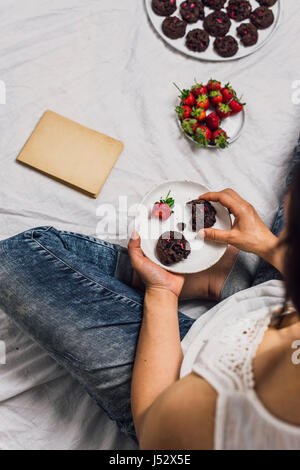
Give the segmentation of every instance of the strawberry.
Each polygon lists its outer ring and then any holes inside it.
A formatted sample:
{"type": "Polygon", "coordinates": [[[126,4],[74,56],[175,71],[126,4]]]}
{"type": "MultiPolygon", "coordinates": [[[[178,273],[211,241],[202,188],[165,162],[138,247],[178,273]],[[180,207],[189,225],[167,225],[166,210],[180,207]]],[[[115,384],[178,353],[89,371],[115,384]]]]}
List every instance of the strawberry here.
{"type": "Polygon", "coordinates": [[[183,134],[187,134],[191,136],[195,134],[194,133],[198,125],[197,119],[193,119],[190,118],[182,120],[182,124],[183,134]]]}
{"type": "Polygon", "coordinates": [[[216,80],[210,79],[207,84],[206,86],[208,91],[210,92],[211,91],[221,90],[221,84],[220,82],[216,80]]]}
{"type": "Polygon", "coordinates": [[[242,110],[246,103],[241,103],[241,101],[236,97],[230,101],[229,105],[231,109],[231,114],[236,114],[242,111],[242,110]]]}
{"type": "Polygon", "coordinates": [[[195,98],[193,94],[188,90],[183,90],[181,97],[182,101],[183,104],[192,107],[195,105],[195,98]]]}
{"type": "Polygon", "coordinates": [[[230,85],[231,84],[227,83],[224,88],[221,89],[221,92],[223,97],[223,101],[224,103],[228,103],[230,100],[236,96],[236,92],[234,90],[230,85]]]}
{"type": "Polygon", "coordinates": [[[177,106],[175,110],[177,113],[180,119],[185,119],[190,117],[192,112],[192,108],[186,105],[179,105],[181,106],[177,106]]]}
{"type": "Polygon", "coordinates": [[[173,206],[174,208],[175,200],[171,197],[170,196],[170,191],[171,193],[170,189],[165,199],[161,198],[159,202],[155,202],[151,215],[152,217],[156,217],[163,221],[168,219],[171,215],[173,211],[172,210],[173,206]]]}
{"type": "Polygon", "coordinates": [[[182,105],[186,105],[192,107],[195,105],[195,98],[193,94],[192,94],[190,90],[185,90],[187,89],[182,90],[174,83],[173,83],[174,85],[178,90],[181,94],[180,96],[182,105]]]}
{"type": "Polygon", "coordinates": [[[218,103],[218,105],[216,107],[216,111],[218,115],[221,119],[226,119],[231,113],[231,108],[229,104],[223,103],[218,103]]]}
{"type": "Polygon", "coordinates": [[[223,97],[221,92],[218,90],[214,90],[209,93],[209,97],[212,104],[216,106],[217,104],[222,102],[223,101],[223,97]]]}
{"type": "Polygon", "coordinates": [[[209,114],[206,119],[206,123],[210,130],[215,130],[219,128],[220,124],[220,117],[216,114],[218,113],[213,112],[209,114]]]}
{"type": "Polygon", "coordinates": [[[191,90],[193,94],[197,97],[201,95],[207,95],[207,88],[202,84],[196,83],[192,88],[191,90]]]}
{"type": "Polygon", "coordinates": [[[208,109],[210,104],[207,95],[203,94],[201,94],[197,99],[197,107],[206,110],[208,109]]]}
{"type": "Polygon", "coordinates": [[[199,122],[204,121],[206,117],[206,110],[200,107],[198,108],[193,108],[192,114],[191,112],[192,117],[196,118],[199,122]]]}
{"type": "Polygon", "coordinates": [[[168,219],[171,216],[172,212],[171,208],[166,204],[164,203],[155,203],[151,213],[151,217],[156,218],[157,218],[164,221],[168,219]]]}
{"type": "Polygon", "coordinates": [[[211,141],[213,145],[217,146],[216,147],[224,149],[225,148],[228,146],[228,137],[226,133],[223,129],[219,128],[213,132],[211,141]]]}
{"type": "Polygon", "coordinates": [[[198,120],[197,122],[195,125],[194,124],[192,128],[193,134],[194,135],[196,135],[197,130],[199,126],[198,120]]]}
{"type": "Polygon", "coordinates": [[[201,125],[197,127],[195,134],[195,140],[198,144],[198,147],[204,146],[207,147],[210,141],[211,137],[211,133],[210,129],[206,126],[205,125],[201,125]]]}

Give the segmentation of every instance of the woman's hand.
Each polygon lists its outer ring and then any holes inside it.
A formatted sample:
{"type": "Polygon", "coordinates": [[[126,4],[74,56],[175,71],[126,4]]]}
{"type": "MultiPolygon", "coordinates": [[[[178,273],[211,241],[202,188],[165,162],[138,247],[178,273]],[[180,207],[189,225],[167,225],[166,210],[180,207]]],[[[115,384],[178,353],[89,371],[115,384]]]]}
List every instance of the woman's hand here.
{"type": "Polygon", "coordinates": [[[143,254],[140,245],[140,236],[135,232],[129,242],[128,247],[132,265],[134,270],[140,277],[146,288],[167,290],[179,297],[181,291],[184,283],[184,276],[182,275],[170,273],[147,258],[143,254]]]}
{"type": "Polygon", "coordinates": [[[228,208],[235,218],[232,229],[228,231],[224,231],[212,228],[204,229],[206,240],[222,243],[228,243],[243,251],[250,252],[256,254],[273,264],[274,254],[278,243],[278,239],[261,220],[253,206],[245,200],[240,197],[233,189],[226,189],[219,192],[209,192],[201,196],[200,198],[208,201],[217,202],[228,208]]]}

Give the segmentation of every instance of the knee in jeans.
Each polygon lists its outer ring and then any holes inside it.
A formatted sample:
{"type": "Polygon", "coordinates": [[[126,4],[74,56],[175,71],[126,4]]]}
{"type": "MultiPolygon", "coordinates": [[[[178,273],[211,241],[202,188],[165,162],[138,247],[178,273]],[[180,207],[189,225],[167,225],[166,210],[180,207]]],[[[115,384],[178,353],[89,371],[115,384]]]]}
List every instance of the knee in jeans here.
{"type": "Polygon", "coordinates": [[[101,344],[91,341],[84,334],[80,332],[69,332],[68,334],[58,333],[55,338],[53,344],[53,348],[64,360],[67,364],[66,365],[76,369],[79,372],[89,372],[97,370],[102,367],[103,359],[101,351],[101,344]],[[97,344],[97,348],[93,345],[97,344]]]}

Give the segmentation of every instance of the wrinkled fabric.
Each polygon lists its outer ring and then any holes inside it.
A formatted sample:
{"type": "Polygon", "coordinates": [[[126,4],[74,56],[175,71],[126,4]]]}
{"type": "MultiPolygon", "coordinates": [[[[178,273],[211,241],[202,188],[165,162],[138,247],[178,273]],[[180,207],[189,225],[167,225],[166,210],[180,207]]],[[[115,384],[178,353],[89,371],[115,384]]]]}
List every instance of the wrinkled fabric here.
{"type": "MultiPolygon", "coordinates": [[[[97,229],[99,218],[96,212],[101,203],[111,203],[118,209],[118,195],[127,195],[129,204],[138,203],[152,185],[167,179],[191,179],[217,190],[232,187],[253,204],[267,223],[272,224],[282,192],[282,185],[298,134],[300,106],[292,102],[293,82],[297,80],[300,63],[299,25],[300,5],[294,1],[282,2],[283,14],[279,28],[270,42],[255,54],[238,61],[223,63],[209,63],[193,60],[173,51],[159,39],[147,20],[142,0],[87,1],[75,0],[28,0],[24,2],[0,1],[1,40],[0,45],[0,80],[5,81],[7,92],[6,105],[0,105],[0,239],[6,238],[34,226],[53,225],[61,229],[102,236],[97,229]],[[42,175],[16,163],[15,159],[45,109],[50,109],[92,128],[125,141],[125,148],[96,201],[92,200],[42,175]],[[172,82],[183,88],[191,85],[195,79],[206,81],[212,77],[232,84],[247,103],[245,127],[239,140],[226,151],[198,150],[180,134],[174,114],[178,93],[172,82]]],[[[130,448],[131,443],[119,434],[114,423],[110,422],[91,400],[62,369],[37,346],[20,332],[2,313],[0,319],[0,340],[6,340],[7,366],[0,365],[0,448],[130,448]]],[[[181,310],[195,317],[210,304],[199,302],[185,302],[181,310]]],[[[257,266],[256,257],[243,255],[242,261],[253,275],[257,266]]],[[[118,226],[111,234],[117,239],[118,226]]]]}

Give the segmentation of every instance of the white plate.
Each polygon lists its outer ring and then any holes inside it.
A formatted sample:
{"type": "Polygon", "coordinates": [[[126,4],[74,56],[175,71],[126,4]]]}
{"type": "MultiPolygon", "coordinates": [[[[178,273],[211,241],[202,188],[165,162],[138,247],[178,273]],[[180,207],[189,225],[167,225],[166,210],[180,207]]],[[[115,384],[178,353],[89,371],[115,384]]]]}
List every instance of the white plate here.
{"type": "MultiPolygon", "coordinates": [[[[213,47],[214,37],[210,36],[210,43],[207,49],[202,53],[190,51],[185,45],[185,37],[175,40],[170,39],[163,34],[161,27],[164,17],[159,16],[154,13],[151,6],[152,0],[145,0],[145,4],[148,15],[153,26],[161,38],[172,47],[181,52],[189,56],[200,60],[215,61],[226,61],[238,59],[249,55],[255,52],[263,46],[271,37],[278,26],[282,8],[280,0],[271,8],[274,14],[275,19],[271,27],[264,30],[258,30],[259,37],[257,42],[254,46],[246,47],[241,44],[236,34],[236,28],[243,22],[247,22],[250,20],[245,20],[241,22],[232,21],[231,27],[228,33],[237,39],[239,43],[239,49],[236,55],[232,57],[226,58],[221,57],[215,52],[213,47]]],[[[186,35],[192,29],[198,28],[203,29],[202,20],[200,20],[196,23],[188,24],[186,31],[186,35]]],[[[178,10],[171,16],[177,16],[181,18],[179,11],[179,7],[182,0],[177,0],[178,10]]],[[[252,5],[254,11],[260,5],[254,0],[249,0],[252,5]]],[[[214,11],[205,6],[205,16],[214,11]]]]}
{"type": "MultiPolygon", "coordinates": [[[[140,205],[135,222],[135,227],[141,237],[141,246],[144,253],[147,257],[159,265],[172,272],[185,274],[199,272],[207,269],[219,261],[227,249],[227,245],[223,245],[205,241],[196,237],[196,233],[191,230],[191,207],[185,205],[187,202],[196,198],[210,190],[198,182],[186,181],[167,181],[153,187],[144,197],[140,205]],[[163,233],[170,230],[180,231],[176,225],[181,222],[187,223],[183,232],[184,236],[189,242],[191,246],[191,253],[187,259],[182,261],[167,268],[160,263],[156,255],[156,247],[159,236],[163,233]],[[154,203],[165,197],[170,189],[170,196],[175,199],[174,213],[168,220],[163,222],[156,218],[151,218],[151,213],[154,203]]],[[[231,219],[228,210],[219,203],[212,203],[217,212],[215,228],[226,230],[230,230],[231,226],[231,219]]]]}
{"type": "MultiPolygon", "coordinates": [[[[220,126],[226,133],[229,138],[228,144],[231,144],[239,138],[241,134],[245,121],[245,108],[239,113],[222,120],[220,126]]],[[[192,141],[196,146],[197,144],[192,138],[192,137],[185,133],[185,137],[192,141]]],[[[210,107],[207,111],[207,115],[210,112],[214,112],[216,108],[210,107]]],[[[176,118],[179,125],[181,132],[183,131],[181,124],[180,118],[176,118]]],[[[212,145],[208,145],[208,147],[216,149],[216,146],[212,145]]],[[[204,146],[200,148],[205,148],[204,146]]]]}

